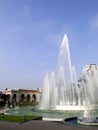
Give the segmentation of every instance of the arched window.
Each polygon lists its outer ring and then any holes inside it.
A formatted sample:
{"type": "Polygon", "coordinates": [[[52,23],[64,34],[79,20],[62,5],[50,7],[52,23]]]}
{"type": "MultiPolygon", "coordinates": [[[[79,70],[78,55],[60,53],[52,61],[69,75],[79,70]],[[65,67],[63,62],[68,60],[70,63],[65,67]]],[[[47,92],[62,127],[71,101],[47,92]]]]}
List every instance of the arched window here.
{"type": "Polygon", "coordinates": [[[12,101],[15,102],[16,102],[16,94],[13,94],[12,101]]]}
{"type": "Polygon", "coordinates": [[[30,100],[30,94],[27,94],[27,98],[26,96],[27,100],[28,103],[30,100]]]}
{"type": "Polygon", "coordinates": [[[5,95],[7,96],[7,101],[10,101],[10,94],[5,95]]]}
{"type": "Polygon", "coordinates": [[[32,96],[33,101],[36,102],[36,95],[34,93],[32,96]]]}
{"type": "Polygon", "coordinates": [[[25,95],[23,94],[21,94],[21,101],[23,102],[25,98],[25,95]]]}

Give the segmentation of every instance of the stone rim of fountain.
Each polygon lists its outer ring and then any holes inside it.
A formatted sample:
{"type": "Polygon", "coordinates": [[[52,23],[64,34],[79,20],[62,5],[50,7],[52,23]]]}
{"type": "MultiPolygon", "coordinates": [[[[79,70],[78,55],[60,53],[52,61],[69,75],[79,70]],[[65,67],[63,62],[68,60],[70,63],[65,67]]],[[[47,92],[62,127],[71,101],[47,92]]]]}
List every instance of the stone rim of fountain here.
{"type": "Polygon", "coordinates": [[[91,127],[89,128],[97,127],[98,125],[98,123],[86,123],[85,121],[85,123],[78,120],[78,117],[72,117],[64,119],[63,118],[63,123],[67,125],[69,125],[77,127],[91,127]],[[71,121],[74,121],[74,123],[71,123],[71,121]]]}
{"type": "Polygon", "coordinates": [[[77,120],[77,123],[82,125],[86,125],[89,126],[87,125],[92,126],[98,126],[98,122],[93,123],[95,122],[82,122],[81,120],[77,120]]]}

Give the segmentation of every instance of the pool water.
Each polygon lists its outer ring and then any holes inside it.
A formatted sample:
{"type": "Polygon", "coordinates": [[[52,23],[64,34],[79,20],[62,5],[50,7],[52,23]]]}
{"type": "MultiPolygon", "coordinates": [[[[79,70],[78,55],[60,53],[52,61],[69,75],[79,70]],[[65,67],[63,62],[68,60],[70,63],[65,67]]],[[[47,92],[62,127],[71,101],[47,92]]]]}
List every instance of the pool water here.
{"type": "Polygon", "coordinates": [[[33,107],[31,106],[27,107],[24,107],[11,109],[6,112],[6,114],[13,115],[23,115],[21,116],[26,115],[30,115],[41,116],[51,118],[60,118],[64,119],[66,116],[66,118],[76,116],[81,116],[83,112],[81,111],[63,111],[49,110],[45,110],[47,111],[43,110],[33,109],[33,107]]]}

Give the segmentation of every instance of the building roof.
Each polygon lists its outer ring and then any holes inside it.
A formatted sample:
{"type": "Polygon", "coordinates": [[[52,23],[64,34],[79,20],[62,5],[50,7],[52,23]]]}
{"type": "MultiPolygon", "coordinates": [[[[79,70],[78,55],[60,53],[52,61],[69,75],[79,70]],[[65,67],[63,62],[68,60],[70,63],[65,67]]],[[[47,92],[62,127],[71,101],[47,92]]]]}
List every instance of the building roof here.
{"type": "Polygon", "coordinates": [[[8,92],[20,92],[18,91],[22,92],[20,91],[32,92],[37,92],[41,93],[41,91],[37,89],[32,90],[30,89],[23,89],[17,88],[19,89],[9,89],[5,91],[8,92]]]}

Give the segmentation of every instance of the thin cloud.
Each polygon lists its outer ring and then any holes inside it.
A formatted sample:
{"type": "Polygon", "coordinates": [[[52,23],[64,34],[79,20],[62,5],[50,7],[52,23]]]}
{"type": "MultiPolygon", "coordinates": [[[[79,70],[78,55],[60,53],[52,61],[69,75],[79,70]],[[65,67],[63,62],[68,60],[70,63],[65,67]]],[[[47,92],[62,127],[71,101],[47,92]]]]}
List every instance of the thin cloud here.
{"type": "Polygon", "coordinates": [[[98,14],[92,18],[91,21],[91,29],[93,30],[97,30],[98,28],[98,14]]]}
{"type": "Polygon", "coordinates": [[[45,62],[40,62],[39,64],[41,68],[44,68],[46,66],[45,62]]]}
{"type": "Polygon", "coordinates": [[[4,58],[9,56],[8,55],[5,49],[6,48],[0,48],[0,58],[4,58]]]}
{"type": "Polygon", "coordinates": [[[40,34],[40,35],[44,33],[45,34],[46,33],[47,35],[47,33],[52,31],[55,26],[53,25],[55,25],[54,21],[48,20],[43,20],[39,22],[36,22],[36,21],[32,23],[32,32],[35,34],[40,34]]]}
{"type": "Polygon", "coordinates": [[[13,26],[11,27],[11,31],[17,33],[24,31],[23,30],[22,26],[18,25],[13,26]]]}
{"type": "Polygon", "coordinates": [[[28,5],[24,5],[23,11],[26,16],[28,16],[30,13],[30,7],[28,5]]]}
{"type": "Polygon", "coordinates": [[[33,22],[32,25],[32,35],[33,35],[40,38],[42,40],[42,44],[48,44],[59,45],[61,43],[62,39],[62,38],[66,32],[67,33],[70,35],[72,34],[72,32],[68,25],[62,24],[63,25],[58,28],[60,29],[57,29],[59,25],[59,23],[57,23],[53,20],[47,19],[48,20],[43,20],[40,22],[33,22]]]}
{"type": "Polygon", "coordinates": [[[61,42],[62,36],[61,34],[49,34],[45,37],[44,41],[45,39],[45,43],[50,43],[56,45],[57,45],[61,42]]]}

